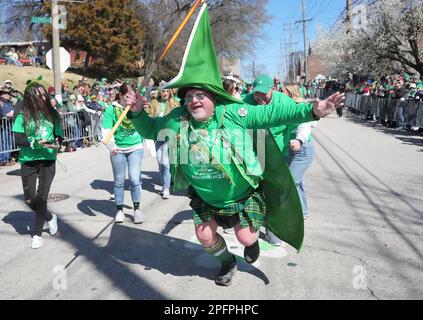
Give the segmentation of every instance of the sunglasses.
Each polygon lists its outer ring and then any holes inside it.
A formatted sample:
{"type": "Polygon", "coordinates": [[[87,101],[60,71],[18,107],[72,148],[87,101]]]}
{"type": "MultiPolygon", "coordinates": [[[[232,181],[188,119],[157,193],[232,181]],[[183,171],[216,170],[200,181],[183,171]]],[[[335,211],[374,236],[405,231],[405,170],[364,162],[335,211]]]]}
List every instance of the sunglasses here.
{"type": "Polygon", "coordinates": [[[205,99],[206,97],[207,96],[203,93],[196,93],[192,95],[189,95],[185,96],[185,102],[188,104],[192,102],[194,98],[194,96],[197,100],[201,101],[205,99]]]}

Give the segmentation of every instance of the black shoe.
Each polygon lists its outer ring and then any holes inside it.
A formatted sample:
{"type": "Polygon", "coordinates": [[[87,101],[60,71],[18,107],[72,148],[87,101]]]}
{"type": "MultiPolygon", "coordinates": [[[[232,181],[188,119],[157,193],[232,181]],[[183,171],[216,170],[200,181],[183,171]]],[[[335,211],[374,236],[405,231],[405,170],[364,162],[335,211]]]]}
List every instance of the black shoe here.
{"type": "Polygon", "coordinates": [[[254,263],[259,258],[260,252],[259,242],[258,240],[252,245],[244,248],[244,257],[246,262],[250,264],[254,263]]]}
{"type": "Polygon", "coordinates": [[[234,261],[229,263],[223,263],[221,267],[220,271],[216,277],[215,281],[216,285],[223,286],[227,286],[231,285],[232,281],[232,279],[237,269],[235,257],[233,257],[234,261]]]}

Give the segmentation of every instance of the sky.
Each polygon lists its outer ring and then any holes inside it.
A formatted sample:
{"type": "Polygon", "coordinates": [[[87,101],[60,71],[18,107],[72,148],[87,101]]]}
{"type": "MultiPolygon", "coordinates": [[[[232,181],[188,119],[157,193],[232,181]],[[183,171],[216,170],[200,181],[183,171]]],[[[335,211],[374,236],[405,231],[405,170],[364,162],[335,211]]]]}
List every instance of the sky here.
{"type": "MultiPolygon", "coordinates": [[[[290,42],[290,31],[284,31],[288,24],[296,21],[301,20],[301,0],[269,0],[266,10],[272,17],[268,24],[264,26],[263,34],[266,35],[265,40],[258,43],[252,57],[244,57],[242,60],[242,77],[248,80],[248,65],[251,65],[253,58],[256,66],[264,65],[265,69],[259,70],[272,76],[279,75],[282,79],[284,76],[284,70],[280,67],[282,59],[280,54],[284,54],[284,39],[290,42]]],[[[346,4],[346,0],[304,0],[305,6],[306,19],[314,19],[307,23],[307,47],[309,42],[317,39],[317,30],[327,30],[331,28],[339,17],[345,8],[346,4]]],[[[303,35],[302,24],[297,24],[295,28],[294,42],[297,42],[296,49],[303,51],[303,35]]]]}

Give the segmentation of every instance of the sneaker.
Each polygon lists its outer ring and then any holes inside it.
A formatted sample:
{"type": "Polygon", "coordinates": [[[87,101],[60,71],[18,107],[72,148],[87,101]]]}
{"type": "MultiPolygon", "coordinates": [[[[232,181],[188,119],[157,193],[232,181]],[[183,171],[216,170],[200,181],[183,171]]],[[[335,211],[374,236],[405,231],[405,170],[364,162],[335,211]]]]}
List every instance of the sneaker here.
{"type": "Polygon", "coordinates": [[[136,209],[135,211],[134,209],[134,214],[133,216],[134,220],[134,224],[140,224],[144,222],[144,218],[142,213],[140,209],[136,209]]]}
{"type": "Polygon", "coordinates": [[[35,237],[34,235],[32,239],[32,243],[31,245],[32,249],[37,249],[41,247],[43,243],[43,241],[42,237],[35,235],[35,237]]]}
{"type": "Polygon", "coordinates": [[[256,262],[259,257],[260,253],[259,241],[258,239],[255,243],[250,246],[244,248],[244,258],[247,263],[251,264],[255,262],[256,262]]]}
{"type": "Polygon", "coordinates": [[[48,223],[49,232],[51,236],[55,236],[56,235],[58,230],[57,219],[57,215],[53,214],[52,215],[52,219],[46,223],[48,223]]]}
{"type": "Polygon", "coordinates": [[[162,195],[162,199],[170,199],[170,194],[169,189],[164,189],[162,195]]]}
{"type": "Polygon", "coordinates": [[[234,228],[226,228],[222,231],[226,234],[235,234],[234,228]]]}
{"type": "Polygon", "coordinates": [[[114,222],[117,223],[123,223],[125,218],[125,216],[123,210],[118,210],[116,214],[114,222]]]}
{"type": "Polygon", "coordinates": [[[223,263],[219,272],[215,279],[215,284],[221,286],[227,286],[231,285],[233,277],[237,269],[236,261],[234,255],[233,257],[233,262],[227,263],[223,263]]]}
{"type": "Polygon", "coordinates": [[[15,162],[8,160],[10,161],[8,161],[3,165],[6,166],[14,166],[15,164],[15,162]]]}
{"type": "Polygon", "coordinates": [[[268,229],[266,231],[266,238],[269,243],[275,246],[281,246],[285,243],[283,241],[278,238],[275,234],[268,229]]]}

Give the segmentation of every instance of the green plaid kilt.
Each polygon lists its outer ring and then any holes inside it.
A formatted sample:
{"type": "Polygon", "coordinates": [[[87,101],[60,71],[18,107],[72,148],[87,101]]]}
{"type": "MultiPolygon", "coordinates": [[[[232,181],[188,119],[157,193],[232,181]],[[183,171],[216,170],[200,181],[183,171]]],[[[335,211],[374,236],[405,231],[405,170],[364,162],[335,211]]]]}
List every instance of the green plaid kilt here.
{"type": "Polygon", "coordinates": [[[198,195],[191,189],[190,194],[191,200],[190,205],[193,210],[193,217],[195,225],[199,225],[203,223],[211,221],[215,216],[219,225],[220,218],[228,217],[235,218],[242,228],[248,227],[252,227],[257,230],[267,222],[267,215],[264,192],[261,187],[255,190],[252,190],[252,194],[246,199],[236,202],[225,208],[217,208],[210,205],[198,197],[198,195]]]}

